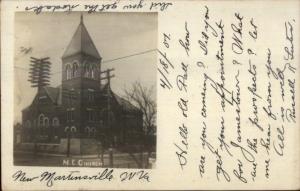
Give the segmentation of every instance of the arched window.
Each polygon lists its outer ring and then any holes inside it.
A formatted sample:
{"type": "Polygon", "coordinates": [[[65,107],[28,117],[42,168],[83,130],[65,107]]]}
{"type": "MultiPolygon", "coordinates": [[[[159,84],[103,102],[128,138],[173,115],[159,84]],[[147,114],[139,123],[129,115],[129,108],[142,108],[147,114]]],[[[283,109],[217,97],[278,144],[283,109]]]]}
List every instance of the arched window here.
{"type": "Polygon", "coordinates": [[[46,116],[44,119],[44,123],[45,127],[49,127],[49,120],[46,116]]]}
{"type": "Polygon", "coordinates": [[[70,65],[67,65],[66,68],[66,74],[67,80],[71,79],[72,77],[72,69],[70,65]]]}
{"type": "Polygon", "coordinates": [[[93,66],[90,67],[90,71],[91,75],[90,73],[91,76],[90,76],[93,80],[95,77],[95,67],[93,66]]]}
{"type": "Polygon", "coordinates": [[[85,67],[84,77],[89,78],[90,78],[94,79],[96,74],[95,71],[96,73],[95,68],[95,66],[91,64],[87,65],[85,67]]]}
{"type": "Polygon", "coordinates": [[[84,77],[89,78],[90,74],[89,65],[87,65],[85,66],[84,77]]]}
{"type": "Polygon", "coordinates": [[[38,118],[38,126],[43,126],[44,124],[44,114],[40,114],[38,118]]]}
{"type": "Polygon", "coordinates": [[[73,133],[77,132],[77,130],[75,126],[72,126],[71,129],[72,134],[73,133]]]}
{"type": "Polygon", "coordinates": [[[91,78],[91,70],[92,72],[91,66],[88,66],[88,70],[87,68],[88,72],[88,78],[91,78]]]}
{"type": "Polygon", "coordinates": [[[74,62],[73,64],[72,77],[75,78],[73,77],[78,77],[79,76],[78,73],[79,73],[78,70],[78,66],[77,62],[74,62]]]}
{"type": "Polygon", "coordinates": [[[54,117],[52,121],[52,125],[56,127],[59,126],[59,119],[56,117],[54,117]]]}
{"type": "Polygon", "coordinates": [[[70,128],[67,126],[66,126],[64,130],[66,132],[68,132],[70,128]]]}
{"type": "Polygon", "coordinates": [[[92,138],[93,137],[97,136],[96,135],[96,130],[93,126],[91,129],[92,138]]]}

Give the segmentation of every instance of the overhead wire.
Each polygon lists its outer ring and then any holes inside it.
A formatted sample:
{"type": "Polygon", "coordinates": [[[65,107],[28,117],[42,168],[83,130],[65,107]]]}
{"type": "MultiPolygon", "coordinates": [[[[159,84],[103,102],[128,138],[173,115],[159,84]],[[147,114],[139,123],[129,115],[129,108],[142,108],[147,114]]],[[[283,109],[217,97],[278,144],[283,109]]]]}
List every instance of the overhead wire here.
{"type": "MultiPolygon", "coordinates": [[[[112,62],[114,61],[123,59],[128,58],[135,56],[136,56],[149,53],[152,52],[157,51],[157,49],[151,49],[141,52],[136,53],[125,56],[120,57],[108,60],[103,61],[102,64],[112,62]]],[[[15,64],[14,68],[26,71],[29,71],[29,69],[16,65],[15,64]]],[[[62,73],[62,71],[55,71],[57,72],[52,72],[51,75],[62,73]]]]}

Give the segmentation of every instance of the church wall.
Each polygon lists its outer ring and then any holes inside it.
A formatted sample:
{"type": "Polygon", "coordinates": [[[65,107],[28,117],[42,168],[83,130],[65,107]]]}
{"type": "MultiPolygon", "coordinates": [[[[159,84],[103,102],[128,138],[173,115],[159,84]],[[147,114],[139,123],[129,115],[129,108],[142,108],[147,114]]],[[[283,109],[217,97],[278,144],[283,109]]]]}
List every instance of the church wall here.
{"type": "MultiPolygon", "coordinates": [[[[95,93],[99,93],[100,88],[99,79],[99,74],[98,67],[95,75],[95,79],[89,79],[84,77],[85,71],[85,65],[90,63],[94,63],[95,65],[100,66],[99,61],[101,60],[93,58],[82,53],[77,53],[79,54],[72,55],[63,59],[63,68],[62,85],[63,89],[74,89],[76,93],[76,98],[70,106],[69,102],[67,98],[63,98],[63,104],[65,108],[65,112],[70,108],[74,109],[74,121],[66,121],[65,126],[76,126],[77,130],[76,134],[73,134],[73,137],[85,137],[85,132],[84,128],[88,125],[87,123],[88,119],[87,114],[87,108],[91,108],[93,106],[97,106],[96,98],[92,103],[88,102],[88,98],[87,93],[89,88],[95,91],[95,93]],[[78,75],[74,78],[67,80],[66,64],[71,64],[75,61],[79,66],[78,71],[78,75]]],[[[66,138],[66,132],[65,135],[66,138]]]]}
{"type": "Polygon", "coordinates": [[[34,142],[37,134],[39,142],[51,142],[55,141],[58,142],[61,135],[60,128],[63,121],[63,116],[61,106],[58,106],[53,103],[44,90],[41,90],[39,94],[32,103],[32,105],[28,108],[22,112],[22,125],[23,123],[22,132],[22,142],[34,142]],[[53,125],[53,120],[54,118],[58,119],[60,125],[53,125]],[[41,115],[43,115],[43,121],[41,121],[41,125],[39,125],[39,116],[41,120],[42,119],[41,115]]]}

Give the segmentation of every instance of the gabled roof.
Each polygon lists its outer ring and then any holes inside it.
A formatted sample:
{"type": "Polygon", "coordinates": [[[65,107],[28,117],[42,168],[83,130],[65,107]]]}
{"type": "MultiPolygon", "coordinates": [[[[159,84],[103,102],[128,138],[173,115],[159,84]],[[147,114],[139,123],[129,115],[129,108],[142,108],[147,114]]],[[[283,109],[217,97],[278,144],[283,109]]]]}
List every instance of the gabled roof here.
{"type": "Polygon", "coordinates": [[[119,105],[124,110],[122,111],[131,112],[142,112],[139,109],[128,101],[123,98],[122,98],[116,94],[114,94],[114,96],[116,100],[119,105]]]}
{"type": "Polygon", "coordinates": [[[59,94],[59,88],[49,87],[44,87],[45,90],[48,96],[49,96],[53,103],[57,103],[58,98],[59,94]]]}
{"type": "MultiPolygon", "coordinates": [[[[125,99],[121,97],[112,91],[110,87],[110,91],[110,92],[112,96],[113,97],[114,97],[118,105],[123,111],[132,113],[141,112],[140,109],[135,106],[131,103],[125,99]]],[[[101,86],[101,90],[105,95],[107,91],[107,90],[109,87],[107,84],[105,84],[101,86]]]]}
{"type": "MultiPolygon", "coordinates": [[[[128,101],[121,97],[116,94],[110,89],[111,96],[116,102],[118,106],[119,107],[124,111],[126,112],[133,113],[141,112],[141,110],[132,104],[128,101]]],[[[47,95],[51,100],[53,104],[57,105],[61,105],[62,103],[62,87],[61,85],[57,87],[48,87],[50,86],[43,87],[44,90],[47,95]]],[[[107,84],[103,85],[102,84],[101,90],[105,95],[107,91],[107,88],[109,88],[107,84]]],[[[32,104],[31,105],[23,109],[23,111],[29,110],[32,104]]]]}
{"type": "Polygon", "coordinates": [[[101,58],[90,36],[83,22],[83,19],[81,15],[81,21],[67,48],[64,53],[62,57],[63,58],[79,53],[84,53],[88,55],[95,57],[93,58],[101,59],[101,58]]]}
{"type": "MultiPolygon", "coordinates": [[[[61,96],[62,92],[61,90],[61,86],[55,87],[57,88],[46,86],[42,88],[44,89],[44,90],[47,95],[51,100],[53,104],[60,105],[61,105],[61,96]]],[[[38,99],[36,94],[35,98],[31,104],[22,110],[22,111],[26,111],[30,109],[31,106],[36,99],[38,99]]]]}

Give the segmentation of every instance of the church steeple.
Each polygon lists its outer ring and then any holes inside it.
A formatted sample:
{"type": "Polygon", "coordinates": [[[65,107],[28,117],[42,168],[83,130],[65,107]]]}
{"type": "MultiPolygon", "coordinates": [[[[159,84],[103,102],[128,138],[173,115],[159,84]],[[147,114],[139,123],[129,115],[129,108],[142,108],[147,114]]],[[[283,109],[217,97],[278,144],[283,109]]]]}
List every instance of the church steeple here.
{"type": "Polygon", "coordinates": [[[84,24],[83,19],[83,15],[81,15],[79,27],[78,25],[77,29],[65,51],[62,57],[63,59],[77,54],[80,53],[86,54],[93,57],[97,59],[101,59],[101,58],[89,34],[84,24]]]}

